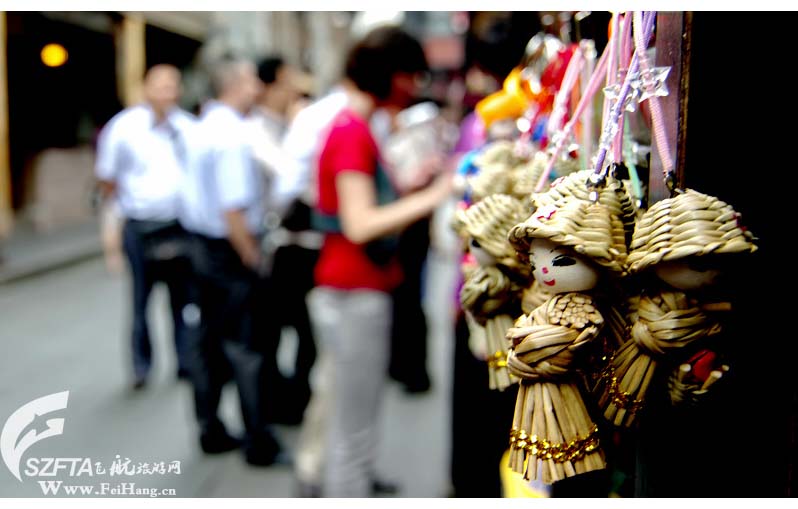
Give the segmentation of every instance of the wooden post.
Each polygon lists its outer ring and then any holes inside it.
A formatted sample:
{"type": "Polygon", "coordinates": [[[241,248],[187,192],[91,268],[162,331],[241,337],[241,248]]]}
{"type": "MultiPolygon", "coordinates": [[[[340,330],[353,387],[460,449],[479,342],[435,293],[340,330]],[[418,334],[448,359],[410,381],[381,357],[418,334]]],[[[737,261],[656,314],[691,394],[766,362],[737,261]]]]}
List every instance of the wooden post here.
{"type": "Polygon", "coordinates": [[[5,11],[0,11],[0,239],[8,235],[12,228],[13,222],[11,176],[9,152],[8,99],[7,60],[7,32],[6,15],[5,11]]]}
{"type": "Polygon", "coordinates": [[[142,94],[141,85],[143,76],[146,69],[145,36],[145,23],[142,15],[131,13],[126,13],[119,28],[115,33],[116,55],[117,89],[120,100],[125,107],[138,103],[142,100],[142,94]]]}
{"type": "MultiPolygon", "coordinates": [[[[667,139],[670,145],[671,157],[675,165],[676,184],[681,186],[684,181],[685,143],[686,139],[687,111],[692,16],[692,12],[664,12],[657,15],[656,36],[656,58],[655,65],[659,67],[668,66],[672,68],[666,81],[669,95],[660,99],[665,122],[667,139]]],[[[663,165],[658,153],[656,141],[652,139],[651,166],[649,176],[649,205],[669,197],[670,193],[663,179],[663,165]]]]}

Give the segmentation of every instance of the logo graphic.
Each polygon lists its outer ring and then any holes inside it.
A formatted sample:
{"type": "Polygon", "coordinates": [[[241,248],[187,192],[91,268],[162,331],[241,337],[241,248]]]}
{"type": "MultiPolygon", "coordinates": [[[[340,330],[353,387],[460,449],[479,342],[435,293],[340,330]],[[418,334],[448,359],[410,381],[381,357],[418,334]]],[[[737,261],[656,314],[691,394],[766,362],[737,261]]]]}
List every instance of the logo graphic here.
{"type": "Polygon", "coordinates": [[[62,434],[65,418],[39,419],[42,417],[53,412],[67,408],[69,390],[45,396],[31,401],[16,410],[7,420],[0,435],[0,452],[6,465],[13,475],[21,482],[19,467],[23,453],[34,444],[44,439],[62,434]]]}

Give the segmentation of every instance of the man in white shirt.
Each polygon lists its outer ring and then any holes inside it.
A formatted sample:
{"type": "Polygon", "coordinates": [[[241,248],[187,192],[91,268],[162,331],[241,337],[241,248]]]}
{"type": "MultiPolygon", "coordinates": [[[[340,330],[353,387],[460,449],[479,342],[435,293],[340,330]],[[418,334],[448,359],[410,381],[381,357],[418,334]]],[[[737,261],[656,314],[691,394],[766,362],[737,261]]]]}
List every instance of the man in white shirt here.
{"type": "Polygon", "coordinates": [[[238,442],[229,435],[218,415],[218,406],[227,370],[231,368],[238,390],[246,435],[243,446],[247,462],[256,465],[270,465],[279,459],[280,447],[265,418],[266,394],[263,385],[265,373],[264,332],[268,327],[270,295],[264,273],[264,259],[260,246],[264,228],[263,222],[266,193],[263,173],[255,165],[244,119],[254,103],[259,87],[255,66],[245,60],[226,60],[214,71],[213,82],[217,99],[206,106],[192,138],[180,220],[185,228],[194,234],[194,267],[201,312],[201,331],[192,338],[190,349],[196,415],[200,430],[200,445],[205,453],[220,453],[238,447],[238,442]]]}
{"type": "Polygon", "coordinates": [[[247,118],[251,130],[253,154],[260,167],[267,175],[269,186],[268,213],[282,216],[298,194],[302,192],[303,178],[303,171],[298,162],[282,146],[284,136],[293,112],[301,105],[301,90],[307,78],[290,64],[285,63],[281,57],[271,56],[261,60],[258,65],[258,76],[261,82],[261,91],[255,105],[247,118]]]}
{"type": "Polygon", "coordinates": [[[144,387],[150,370],[152,351],[146,314],[147,303],[155,281],[164,281],[169,288],[178,361],[178,376],[183,379],[189,375],[186,354],[186,327],[184,321],[184,309],[188,303],[187,280],[190,266],[183,250],[185,235],[177,220],[180,203],[179,193],[185,165],[185,133],[195,121],[194,117],[176,106],[181,90],[181,74],[173,65],[160,64],[151,68],[145,76],[143,86],[145,102],[124,110],[111,119],[99,136],[95,171],[105,197],[114,200],[124,218],[123,245],[131,268],[133,295],[132,352],[134,381],[133,387],[137,389],[144,387]]]}

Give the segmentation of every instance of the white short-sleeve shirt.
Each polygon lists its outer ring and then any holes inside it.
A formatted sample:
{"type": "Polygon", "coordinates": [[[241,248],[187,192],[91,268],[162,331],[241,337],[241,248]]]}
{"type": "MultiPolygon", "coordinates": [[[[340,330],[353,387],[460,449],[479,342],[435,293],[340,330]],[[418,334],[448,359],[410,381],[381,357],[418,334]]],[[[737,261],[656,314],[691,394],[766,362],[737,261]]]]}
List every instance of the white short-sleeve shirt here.
{"type": "Polygon", "coordinates": [[[257,235],[263,232],[265,189],[263,176],[256,166],[253,158],[249,132],[242,114],[219,102],[213,102],[207,105],[190,138],[186,179],[182,192],[181,222],[186,229],[213,238],[227,238],[228,230],[224,215],[225,211],[240,210],[244,212],[250,232],[257,235]]]}
{"type": "Polygon", "coordinates": [[[157,123],[154,113],[149,106],[142,104],[125,109],[112,118],[101,132],[98,141],[95,174],[99,179],[116,183],[119,208],[124,217],[141,220],[173,220],[178,217],[180,204],[180,190],[184,174],[186,133],[196,121],[192,115],[177,108],[170,111],[163,122],[157,123]]]}
{"type": "Polygon", "coordinates": [[[348,100],[346,92],[341,87],[336,87],[330,93],[314,102],[299,112],[289,126],[283,140],[282,146],[286,154],[295,161],[295,171],[287,178],[281,179],[277,184],[289,191],[283,191],[302,195],[303,200],[310,205],[315,204],[317,198],[316,179],[316,166],[318,154],[323,144],[327,130],[337,114],[346,107],[348,100]]]}

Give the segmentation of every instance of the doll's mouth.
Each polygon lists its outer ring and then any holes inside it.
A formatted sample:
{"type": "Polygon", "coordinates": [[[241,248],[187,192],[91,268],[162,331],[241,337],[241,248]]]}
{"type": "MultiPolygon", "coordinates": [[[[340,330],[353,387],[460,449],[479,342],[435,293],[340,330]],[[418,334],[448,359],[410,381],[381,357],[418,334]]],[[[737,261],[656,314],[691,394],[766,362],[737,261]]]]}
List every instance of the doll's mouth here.
{"type": "Polygon", "coordinates": [[[544,280],[543,283],[548,286],[554,286],[557,280],[553,279],[549,281],[544,280]]]}

